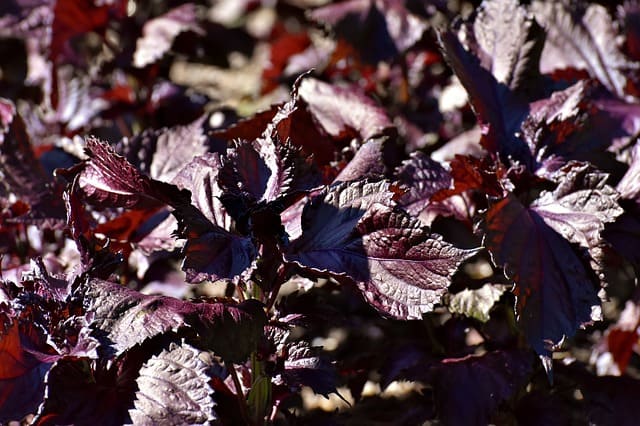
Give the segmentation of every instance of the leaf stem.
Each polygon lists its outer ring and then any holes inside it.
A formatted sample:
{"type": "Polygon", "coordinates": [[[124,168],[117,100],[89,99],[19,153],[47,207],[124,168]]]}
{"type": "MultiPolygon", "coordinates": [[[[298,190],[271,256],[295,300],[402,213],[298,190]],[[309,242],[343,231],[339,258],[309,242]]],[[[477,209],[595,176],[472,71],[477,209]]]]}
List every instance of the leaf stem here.
{"type": "Polygon", "coordinates": [[[238,399],[241,409],[241,414],[245,424],[250,425],[252,424],[249,418],[249,411],[245,396],[242,390],[242,386],[236,371],[234,364],[230,364],[229,372],[232,378],[232,380],[236,389],[236,395],[238,399]]]}

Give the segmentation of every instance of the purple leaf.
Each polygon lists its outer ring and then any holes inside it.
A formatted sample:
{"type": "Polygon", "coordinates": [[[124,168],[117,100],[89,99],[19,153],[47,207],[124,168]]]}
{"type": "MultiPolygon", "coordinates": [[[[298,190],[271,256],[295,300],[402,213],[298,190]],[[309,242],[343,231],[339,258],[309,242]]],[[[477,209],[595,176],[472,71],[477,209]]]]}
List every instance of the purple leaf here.
{"type": "Polygon", "coordinates": [[[178,235],[187,238],[184,249],[185,259],[182,267],[187,273],[187,279],[192,282],[208,279],[214,280],[227,278],[231,279],[237,277],[250,267],[257,254],[257,251],[250,237],[230,231],[235,227],[235,222],[224,207],[220,198],[226,193],[219,187],[218,178],[222,165],[219,155],[214,153],[196,157],[179,172],[174,181],[179,187],[187,187],[191,190],[192,203],[175,204],[174,214],[178,220],[178,235]]]}
{"type": "Polygon", "coordinates": [[[342,87],[328,84],[312,78],[305,78],[300,83],[298,90],[299,97],[306,102],[313,117],[322,129],[328,134],[335,138],[339,137],[350,130],[357,132],[363,141],[379,135],[392,125],[384,110],[378,106],[370,99],[353,87],[342,87]]]}
{"type": "Polygon", "coordinates": [[[206,124],[208,116],[204,115],[187,125],[155,130],[149,129],[130,139],[126,137],[118,143],[116,150],[127,159],[127,161],[143,173],[148,175],[152,178],[166,182],[171,182],[182,168],[186,166],[194,157],[207,152],[206,124]]]}
{"type": "Polygon", "coordinates": [[[457,36],[451,31],[438,33],[439,41],[444,52],[445,58],[466,90],[480,126],[482,136],[481,141],[482,146],[490,152],[499,153],[505,158],[511,157],[528,165],[532,163],[531,153],[525,143],[518,134],[520,126],[528,114],[528,105],[504,84],[498,82],[494,76],[482,66],[481,61],[464,47],[457,36]]]}
{"type": "Polygon", "coordinates": [[[468,21],[461,25],[459,32],[464,35],[469,49],[480,61],[481,66],[492,73],[497,82],[507,86],[514,91],[527,92],[533,89],[532,85],[538,84],[540,75],[538,67],[545,39],[543,30],[529,14],[525,7],[515,0],[484,1],[468,21]]]}
{"type": "Polygon", "coordinates": [[[311,19],[332,26],[339,36],[343,37],[358,49],[365,60],[375,63],[382,60],[389,60],[408,49],[420,40],[427,27],[426,23],[418,17],[408,12],[403,2],[395,0],[350,0],[335,4],[327,5],[309,12],[311,19]]]}
{"type": "Polygon", "coordinates": [[[485,425],[491,422],[491,416],[502,402],[516,395],[527,382],[532,370],[533,357],[526,353],[514,351],[496,351],[480,356],[470,356],[459,359],[447,359],[432,367],[427,380],[434,388],[439,417],[446,425],[485,425]]]}
{"type": "Polygon", "coordinates": [[[168,350],[164,350],[158,355],[153,356],[140,368],[139,375],[136,381],[138,389],[134,403],[135,408],[128,411],[134,424],[157,424],[161,423],[182,424],[202,424],[216,420],[212,396],[213,390],[209,384],[210,378],[210,369],[213,363],[206,353],[198,350],[186,344],[178,346],[172,342],[168,350]]]}
{"type": "Polygon", "coordinates": [[[181,33],[187,31],[192,31],[200,34],[204,33],[203,29],[197,24],[196,7],[193,3],[186,3],[169,11],[163,15],[150,20],[145,23],[143,29],[143,37],[138,39],[133,59],[133,65],[138,68],[142,68],[155,62],[163,56],[171,47],[175,38],[181,33]]]}
{"type": "Polygon", "coordinates": [[[452,185],[452,178],[450,173],[441,166],[438,162],[431,159],[421,152],[418,151],[411,154],[410,159],[406,160],[396,170],[396,177],[399,183],[408,188],[408,192],[401,196],[399,200],[399,205],[413,215],[417,216],[430,205],[430,197],[440,190],[447,189],[452,185]]]}
{"type": "Polygon", "coordinates": [[[117,284],[99,280],[89,280],[84,288],[82,296],[87,311],[92,313],[93,319],[90,325],[97,337],[110,344],[117,354],[121,354],[137,344],[155,336],[187,327],[194,329],[198,334],[199,341],[229,362],[242,362],[255,346],[258,338],[262,333],[262,328],[266,319],[260,304],[253,300],[241,304],[218,302],[208,302],[196,303],[163,296],[150,296],[122,287],[117,284]]]}
{"type": "Polygon", "coordinates": [[[90,423],[115,426],[131,422],[128,411],[131,406],[136,388],[135,378],[142,363],[144,354],[138,349],[109,362],[102,360],[95,361],[84,359],[61,359],[52,366],[46,378],[46,395],[33,421],[34,425],[43,426],[48,425],[90,423]]]}
{"type": "Polygon", "coordinates": [[[637,68],[637,64],[633,64],[620,52],[616,39],[618,35],[611,18],[605,7],[597,4],[586,5],[570,1],[547,2],[535,1],[532,6],[535,17],[546,30],[547,36],[540,64],[541,72],[548,73],[558,69],[569,68],[586,69],[592,77],[597,79],[614,94],[621,98],[625,98],[625,87],[627,83],[627,75],[632,69],[637,68]]]}
{"type": "Polygon", "coordinates": [[[557,188],[551,192],[545,192],[531,204],[530,208],[541,216],[548,225],[570,242],[591,250],[603,244],[600,235],[607,223],[615,221],[617,217],[623,213],[623,209],[617,203],[618,193],[606,183],[608,175],[594,171],[588,164],[571,162],[555,173],[555,180],[559,182],[557,188]]]}
{"type": "Polygon", "coordinates": [[[78,188],[91,203],[100,208],[115,207],[137,208],[152,207],[158,207],[164,204],[172,204],[186,197],[187,191],[181,191],[173,185],[151,179],[139,171],[124,158],[115,152],[109,145],[94,138],[87,139],[86,151],[89,159],[65,172],[65,177],[76,177],[78,188]]]}
{"type": "Polygon", "coordinates": [[[523,205],[511,195],[491,205],[486,215],[485,245],[489,248],[497,264],[504,267],[507,274],[515,283],[514,292],[517,298],[516,308],[519,322],[529,342],[538,354],[547,356],[552,348],[566,336],[571,337],[580,326],[598,318],[598,310],[600,302],[597,296],[597,283],[588,269],[581,261],[568,242],[548,225],[538,212],[523,205]]]}
{"type": "Polygon", "coordinates": [[[394,195],[389,184],[384,182],[373,183],[361,182],[335,184],[323,194],[314,198],[306,205],[302,214],[302,235],[292,243],[285,258],[311,270],[346,276],[355,281],[366,299],[381,312],[401,319],[420,318],[422,313],[430,311],[444,293],[460,262],[474,254],[475,250],[463,250],[455,248],[419,225],[419,221],[398,210],[391,207],[394,195]]]}

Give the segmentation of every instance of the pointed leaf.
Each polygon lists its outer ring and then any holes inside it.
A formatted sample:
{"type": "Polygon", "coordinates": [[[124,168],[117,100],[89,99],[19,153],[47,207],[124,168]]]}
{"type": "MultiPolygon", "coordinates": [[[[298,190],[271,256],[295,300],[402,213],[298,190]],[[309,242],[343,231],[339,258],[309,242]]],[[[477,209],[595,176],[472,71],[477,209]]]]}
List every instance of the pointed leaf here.
{"type": "Polygon", "coordinates": [[[393,193],[386,182],[371,183],[361,182],[334,185],[324,194],[310,200],[302,214],[302,235],[292,243],[285,258],[305,268],[346,276],[355,281],[367,300],[383,313],[399,318],[420,318],[422,313],[430,311],[444,293],[454,272],[462,261],[473,254],[474,250],[460,250],[441,240],[437,235],[431,234],[415,220],[402,211],[386,206],[392,204],[393,193]]]}
{"type": "Polygon", "coordinates": [[[259,303],[251,300],[241,304],[218,302],[208,302],[196,303],[163,296],[148,296],[107,281],[91,280],[86,285],[83,292],[83,298],[87,311],[92,313],[93,319],[90,325],[97,337],[112,347],[116,354],[121,354],[136,345],[152,337],[172,331],[176,332],[180,329],[190,327],[196,331],[201,344],[213,350],[229,362],[242,362],[254,348],[266,319],[259,303]]]}
{"type": "Polygon", "coordinates": [[[497,264],[504,267],[509,277],[514,280],[517,305],[518,320],[529,342],[539,355],[548,355],[552,347],[558,343],[566,336],[571,337],[580,326],[598,318],[599,301],[596,288],[598,283],[594,281],[593,274],[581,261],[567,241],[553,230],[535,210],[523,206],[514,196],[510,196],[494,203],[489,209],[486,216],[485,244],[490,250],[497,264]]]}
{"type": "Polygon", "coordinates": [[[577,2],[571,2],[565,0],[556,2],[545,2],[537,1],[533,3],[532,8],[536,18],[547,31],[547,40],[542,54],[541,69],[542,73],[548,73],[558,69],[572,67],[580,69],[586,69],[592,77],[596,78],[613,93],[622,99],[625,95],[625,88],[629,71],[638,66],[629,61],[620,51],[616,40],[617,34],[611,17],[604,6],[596,4],[584,5],[577,2]]]}

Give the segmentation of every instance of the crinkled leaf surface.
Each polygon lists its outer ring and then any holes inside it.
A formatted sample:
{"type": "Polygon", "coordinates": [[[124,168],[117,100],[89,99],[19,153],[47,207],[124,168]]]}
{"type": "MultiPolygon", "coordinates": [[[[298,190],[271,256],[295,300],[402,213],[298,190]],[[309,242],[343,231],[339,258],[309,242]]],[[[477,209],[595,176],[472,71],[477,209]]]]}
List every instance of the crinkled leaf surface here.
{"type": "Polygon", "coordinates": [[[147,129],[140,134],[131,138],[125,138],[118,143],[116,150],[141,172],[148,175],[152,178],[167,182],[171,182],[180,171],[184,167],[196,156],[203,154],[207,151],[206,123],[209,116],[204,115],[188,125],[159,129],[147,129]]]}
{"type": "Polygon", "coordinates": [[[493,74],[497,81],[516,91],[529,91],[533,88],[527,85],[537,85],[540,74],[538,67],[544,43],[544,31],[528,13],[527,9],[516,0],[493,0],[484,1],[467,24],[463,25],[460,31],[464,32],[469,49],[479,58],[482,66],[493,74]]]}
{"type": "Polygon", "coordinates": [[[606,183],[607,176],[592,169],[589,165],[571,162],[556,173],[556,179],[560,182],[557,188],[551,192],[545,192],[531,204],[531,209],[538,213],[548,225],[570,242],[574,243],[586,248],[595,248],[601,244],[600,234],[604,229],[606,223],[615,221],[618,216],[623,213],[623,209],[617,204],[618,193],[606,183]]]}
{"type": "Polygon", "coordinates": [[[254,347],[266,319],[259,303],[253,300],[241,304],[220,302],[208,302],[196,303],[163,296],[148,296],[114,283],[98,280],[91,280],[86,283],[83,292],[84,304],[93,317],[90,327],[94,330],[94,334],[107,345],[112,347],[116,354],[121,354],[137,344],[157,335],[187,327],[193,328],[198,334],[198,341],[230,362],[238,362],[244,360],[254,347]]]}
{"type": "Polygon", "coordinates": [[[181,191],[173,185],[151,179],[139,171],[124,158],[115,152],[109,145],[94,138],[88,138],[86,148],[89,159],[70,172],[77,173],[78,188],[95,206],[104,208],[109,207],[151,207],[174,203],[185,198],[188,193],[181,191]]]}
{"type": "Polygon", "coordinates": [[[488,321],[490,312],[493,306],[501,297],[505,290],[504,288],[488,283],[477,289],[466,289],[453,295],[449,302],[449,310],[453,313],[465,315],[476,319],[483,322],[488,321]]]}
{"type": "Polygon", "coordinates": [[[498,265],[503,265],[507,274],[515,283],[514,292],[517,298],[517,306],[518,320],[531,346],[541,355],[548,355],[552,346],[558,343],[566,336],[572,336],[580,326],[598,318],[596,312],[600,302],[597,296],[597,281],[587,266],[582,262],[569,243],[545,222],[542,216],[532,208],[527,208],[511,195],[490,205],[486,215],[485,244],[489,249],[498,265]]]}
{"type": "Polygon", "coordinates": [[[230,279],[238,276],[250,266],[257,253],[256,249],[250,237],[229,231],[235,226],[235,222],[224,207],[220,198],[224,193],[218,182],[218,176],[222,167],[222,163],[218,154],[214,153],[196,157],[179,172],[174,181],[179,187],[189,188],[191,192],[191,203],[182,203],[174,205],[175,209],[173,213],[178,220],[178,234],[187,239],[183,250],[185,255],[183,266],[189,281],[196,282],[208,279],[214,280],[226,278],[230,279]]]}
{"type": "Polygon", "coordinates": [[[399,199],[399,205],[406,209],[410,213],[414,215],[419,215],[424,209],[428,207],[432,195],[441,190],[449,188],[452,183],[452,176],[441,164],[436,161],[431,159],[422,152],[417,151],[411,154],[410,158],[402,163],[396,170],[396,177],[399,183],[407,187],[409,191],[399,199]]]}
{"type": "Polygon", "coordinates": [[[461,250],[445,242],[421,226],[419,221],[392,207],[393,194],[387,182],[370,183],[361,181],[335,185],[309,202],[302,213],[302,235],[292,243],[286,255],[286,260],[295,262],[302,267],[349,277],[356,282],[367,301],[383,313],[399,318],[420,318],[422,313],[430,311],[446,290],[452,276],[461,261],[473,254],[474,250],[461,250]]]}
{"type": "Polygon", "coordinates": [[[129,411],[133,424],[202,424],[215,420],[214,403],[212,398],[213,390],[209,384],[211,362],[205,353],[184,343],[179,346],[172,343],[168,350],[164,350],[159,354],[152,357],[141,367],[137,381],[138,389],[134,403],[135,408],[129,411]]]}
{"type": "Polygon", "coordinates": [[[533,3],[532,8],[536,19],[546,29],[547,37],[540,64],[541,72],[547,73],[557,69],[571,67],[587,70],[591,76],[596,78],[613,93],[621,98],[625,96],[625,89],[628,71],[638,66],[629,61],[619,49],[616,39],[617,33],[610,15],[604,6],[597,4],[591,4],[587,6],[578,2],[563,1],[547,2],[537,1],[533,3]]]}

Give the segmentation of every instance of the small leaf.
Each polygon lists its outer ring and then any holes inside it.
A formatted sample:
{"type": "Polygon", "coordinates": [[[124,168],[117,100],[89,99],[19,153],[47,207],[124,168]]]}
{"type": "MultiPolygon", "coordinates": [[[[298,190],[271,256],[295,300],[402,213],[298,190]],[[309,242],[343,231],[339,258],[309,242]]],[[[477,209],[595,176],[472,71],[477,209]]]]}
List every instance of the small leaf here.
{"type": "Polygon", "coordinates": [[[490,284],[486,284],[477,290],[466,289],[453,295],[449,303],[449,310],[453,313],[461,314],[470,317],[474,318],[482,322],[488,321],[490,317],[490,312],[494,304],[498,301],[505,290],[503,288],[490,284]]]}
{"type": "Polygon", "coordinates": [[[153,356],[140,368],[139,375],[136,381],[138,389],[134,403],[135,408],[128,411],[134,424],[202,424],[216,420],[214,411],[213,390],[209,384],[210,378],[210,369],[213,363],[207,358],[207,354],[196,349],[184,343],[179,346],[173,343],[168,350],[164,350],[158,355],[153,356]]]}
{"type": "Polygon", "coordinates": [[[196,9],[194,4],[186,3],[169,11],[163,15],[150,20],[145,23],[143,29],[143,37],[137,40],[136,48],[133,59],[133,65],[138,68],[142,68],[155,62],[163,56],[171,47],[175,38],[181,33],[187,31],[192,31],[198,33],[205,33],[197,23],[196,16],[196,9]]]}

